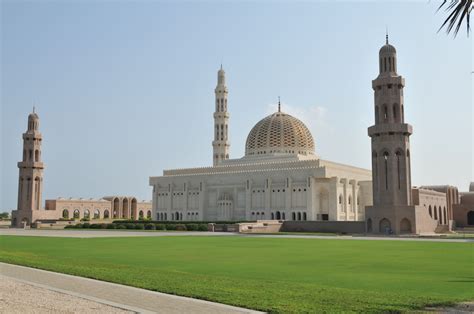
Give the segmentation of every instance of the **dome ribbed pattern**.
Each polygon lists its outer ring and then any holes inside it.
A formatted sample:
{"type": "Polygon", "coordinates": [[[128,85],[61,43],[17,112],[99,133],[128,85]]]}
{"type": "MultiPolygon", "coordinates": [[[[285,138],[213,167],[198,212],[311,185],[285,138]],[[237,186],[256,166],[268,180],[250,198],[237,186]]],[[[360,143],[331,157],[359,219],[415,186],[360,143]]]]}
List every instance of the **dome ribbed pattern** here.
{"type": "Polygon", "coordinates": [[[304,123],[290,115],[280,112],[276,112],[258,122],[252,129],[247,137],[246,146],[246,156],[251,155],[257,155],[279,153],[284,153],[308,155],[313,155],[315,151],[315,147],[312,135],[304,123]]]}
{"type": "Polygon", "coordinates": [[[379,53],[380,54],[395,54],[396,52],[396,48],[388,43],[386,44],[380,48],[379,53]]]}

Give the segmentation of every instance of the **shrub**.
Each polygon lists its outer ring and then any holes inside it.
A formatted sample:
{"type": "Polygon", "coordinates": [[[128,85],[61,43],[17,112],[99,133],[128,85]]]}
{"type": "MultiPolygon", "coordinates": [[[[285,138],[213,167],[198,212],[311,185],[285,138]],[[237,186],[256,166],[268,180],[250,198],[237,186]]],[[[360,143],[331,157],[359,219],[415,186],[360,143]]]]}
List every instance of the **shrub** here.
{"type": "Polygon", "coordinates": [[[92,229],[99,229],[100,228],[100,224],[91,224],[90,227],[92,229]]]}
{"type": "Polygon", "coordinates": [[[174,224],[166,224],[165,227],[166,230],[176,230],[176,225],[174,224]]]}
{"type": "Polygon", "coordinates": [[[80,229],[78,228],[82,228],[82,224],[80,223],[76,224],[75,223],[74,228],[80,229]]]}
{"type": "Polygon", "coordinates": [[[80,219],[80,221],[90,221],[90,219],[88,218],[84,218],[80,219]]]}
{"type": "Polygon", "coordinates": [[[117,224],[115,227],[115,229],[127,229],[126,225],[122,224],[117,224]]]}
{"type": "Polygon", "coordinates": [[[144,224],[136,224],[135,227],[135,229],[140,230],[144,230],[144,224]]]}
{"type": "Polygon", "coordinates": [[[165,225],[163,224],[156,224],[154,225],[156,230],[165,230],[165,225]]]}
{"type": "Polygon", "coordinates": [[[131,223],[126,223],[125,225],[126,229],[135,229],[135,224],[131,223]]]}
{"type": "Polygon", "coordinates": [[[197,231],[199,226],[197,225],[199,224],[186,224],[185,226],[187,231],[197,231]]]}
{"type": "Polygon", "coordinates": [[[104,229],[108,228],[108,224],[103,223],[101,224],[100,225],[100,229],[104,229]]]}
{"type": "Polygon", "coordinates": [[[65,229],[70,229],[76,227],[73,225],[67,225],[66,224],[65,229]]]}
{"type": "Polygon", "coordinates": [[[187,229],[186,230],[186,225],[182,224],[178,224],[177,223],[176,228],[175,230],[180,231],[186,231],[187,229]]]}
{"type": "Polygon", "coordinates": [[[208,231],[208,226],[205,224],[199,224],[198,227],[198,231],[208,231]]]}
{"type": "Polygon", "coordinates": [[[144,225],[145,230],[156,230],[156,226],[154,224],[146,223],[148,224],[144,225]]]}
{"type": "Polygon", "coordinates": [[[107,224],[106,227],[108,229],[117,229],[115,228],[119,225],[111,224],[107,224]]]}
{"type": "Polygon", "coordinates": [[[90,227],[90,223],[84,223],[83,225],[82,223],[82,228],[89,228],[90,227]]]}

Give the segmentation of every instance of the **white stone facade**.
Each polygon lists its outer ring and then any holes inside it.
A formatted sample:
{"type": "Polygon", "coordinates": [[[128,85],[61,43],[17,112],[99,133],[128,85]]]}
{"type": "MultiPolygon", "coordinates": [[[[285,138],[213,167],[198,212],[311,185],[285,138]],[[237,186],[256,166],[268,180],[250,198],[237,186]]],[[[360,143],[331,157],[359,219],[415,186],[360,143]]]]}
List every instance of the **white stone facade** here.
{"type": "Polygon", "coordinates": [[[223,155],[227,158],[227,151],[223,151],[216,155],[216,151],[224,147],[215,145],[222,139],[227,144],[228,119],[222,120],[225,133],[220,133],[221,125],[217,120],[227,116],[227,97],[220,97],[225,100],[223,108],[217,92],[222,89],[221,95],[227,95],[222,67],[218,73],[218,86],[216,90],[216,110],[224,110],[223,117],[214,115],[216,122],[214,139],[219,138],[213,141],[214,155],[214,166],[210,167],[169,170],[164,170],[162,176],[150,177],[150,184],[153,188],[153,218],[157,220],[208,221],[245,221],[269,219],[302,220],[361,221],[365,219],[365,207],[372,204],[371,171],[322,160],[315,153],[315,147],[312,135],[304,124],[296,118],[282,112],[279,104],[278,111],[258,122],[250,132],[246,142],[246,154],[243,158],[235,159],[219,158],[223,155]]]}

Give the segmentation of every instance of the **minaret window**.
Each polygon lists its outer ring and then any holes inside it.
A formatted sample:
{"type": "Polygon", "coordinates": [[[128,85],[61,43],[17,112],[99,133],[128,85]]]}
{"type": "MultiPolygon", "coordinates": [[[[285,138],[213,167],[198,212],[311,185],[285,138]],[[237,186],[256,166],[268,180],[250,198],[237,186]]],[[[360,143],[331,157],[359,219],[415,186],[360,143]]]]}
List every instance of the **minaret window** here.
{"type": "Polygon", "coordinates": [[[384,107],[384,121],[387,122],[388,118],[388,110],[386,104],[384,107]]]}
{"type": "Polygon", "coordinates": [[[27,201],[31,200],[30,199],[31,191],[31,178],[27,178],[27,201]]]}
{"type": "Polygon", "coordinates": [[[35,162],[39,162],[39,150],[35,150],[35,162]]]}
{"type": "Polygon", "coordinates": [[[401,177],[400,160],[401,153],[399,150],[396,154],[397,158],[397,172],[398,176],[397,174],[398,180],[398,189],[402,188],[401,187],[401,177]]]}
{"type": "Polygon", "coordinates": [[[393,106],[393,114],[394,122],[398,122],[398,115],[397,113],[398,109],[397,111],[398,106],[399,105],[395,104],[393,106]]]}
{"type": "Polygon", "coordinates": [[[36,177],[35,180],[35,206],[34,206],[36,210],[39,210],[40,204],[40,198],[39,200],[40,192],[40,181],[39,177],[36,177]]]}
{"type": "Polygon", "coordinates": [[[32,161],[33,159],[33,152],[30,148],[29,153],[29,161],[32,161]]]}
{"type": "Polygon", "coordinates": [[[379,123],[379,108],[377,105],[375,108],[375,122],[378,123],[379,123]]]}
{"type": "Polygon", "coordinates": [[[387,70],[387,60],[388,59],[384,58],[384,72],[388,71],[387,70]]]}
{"type": "Polygon", "coordinates": [[[390,153],[386,152],[384,154],[384,158],[385,174],[385,185],[387,191],[388,189],[388,162],[389,154],[390,153]]]}

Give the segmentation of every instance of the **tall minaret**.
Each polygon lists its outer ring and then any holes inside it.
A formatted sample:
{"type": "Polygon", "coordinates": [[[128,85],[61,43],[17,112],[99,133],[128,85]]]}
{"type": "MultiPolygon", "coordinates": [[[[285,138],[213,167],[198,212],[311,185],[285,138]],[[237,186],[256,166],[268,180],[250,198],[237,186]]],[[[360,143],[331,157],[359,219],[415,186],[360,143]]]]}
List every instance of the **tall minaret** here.
{"type": "Polygon", "coordinates": [[[228,134],[228,130],[229,114],[227,110],[227,100],[228,90],[225,81],[225,72],[221,66],[220,70],[218,72],[218,82],[215,91],[215,102],[214,125],[214,139],[212,143],[213,147],[213,165],[216,166],[223,160],[229,159],[229,154],[230,144],[228,134]]]}
{"type": "Polygon", "coordinates": [[[44,166],[41,160],[41,152],[42,136],[39,130],[39,118],[35,111],[34,107],[32,112],[28,117],[28,122],[27,131],[23,135],[23,158],[21,162],[18,162],[19,174],[18,201],[18,211],[32,211],[41,209],[43,182],[43,172],[44,166]]]}
{"type": "Polygon", "coordinates": [[[368,134],[371,138],[372,156],[373,196],[374,207],[384,207],[396,210],[397,206],[412,206],[411,189],[410,148],[409,138],[412,133],[412,126],[404,122],[404,106],[403,89],[405,85],[405,81],[403,77],[397,74],[397,57],[395,47],[389,44],[387,34],[385,45],[379,50],[379,76],[371,82],[374,91],[375,113],[375,124],[368,129],[368,134]]]}

